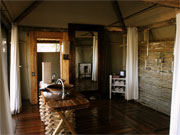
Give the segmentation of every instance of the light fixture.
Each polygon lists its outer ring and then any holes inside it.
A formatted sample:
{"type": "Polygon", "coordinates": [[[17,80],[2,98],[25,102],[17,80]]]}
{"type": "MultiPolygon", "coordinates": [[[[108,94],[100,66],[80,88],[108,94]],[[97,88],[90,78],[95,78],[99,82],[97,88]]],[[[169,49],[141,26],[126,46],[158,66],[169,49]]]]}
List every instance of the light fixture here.
{"type": "Polygon", "coordinates": [[[67,55],[70,54],[70,41],[63,41],[62,44],[62,53],[67,55]]]}
{"type": "Polygon", "coordinates": [[[62,48],[61,48],[63,56],[64,61],[65,60],[68,60],[69,59],[70,49],[70,41],[63,41],[62,44],[62,48]]]}

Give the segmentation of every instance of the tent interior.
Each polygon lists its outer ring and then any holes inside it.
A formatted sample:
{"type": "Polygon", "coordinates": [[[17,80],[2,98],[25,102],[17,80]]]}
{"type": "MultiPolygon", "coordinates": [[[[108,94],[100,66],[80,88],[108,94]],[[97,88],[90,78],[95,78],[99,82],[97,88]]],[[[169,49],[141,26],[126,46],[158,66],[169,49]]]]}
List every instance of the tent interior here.
{"type": "Polygon", "coordinates": [[[2,91],[0,103],[3,111],[3,105],[8,111],[1,112],[1,117],[6,121],[4,125],[1,121],[2,133],[13,133],[17,135],[24,134],[134,134],[165,134],[178,135],[180,124],[174,119],[180,120],[180,112],[174,113],[175,107],[180,106],[180,101],[175,95],[179,94],[176,85],[178,86],[178,51],[178,38],[178,16],[180,9],[180,2],[177,0],[105,0],[88,0],[84,1],[76,0],[59,0],[54,1],[46,0],[3,0],[0,2],[1,40],[1,79],[2,91]],[[57,100],[49,96],[59,95],[57,100]],[[171,114],[175,114],[173,119],[171,114]]]}

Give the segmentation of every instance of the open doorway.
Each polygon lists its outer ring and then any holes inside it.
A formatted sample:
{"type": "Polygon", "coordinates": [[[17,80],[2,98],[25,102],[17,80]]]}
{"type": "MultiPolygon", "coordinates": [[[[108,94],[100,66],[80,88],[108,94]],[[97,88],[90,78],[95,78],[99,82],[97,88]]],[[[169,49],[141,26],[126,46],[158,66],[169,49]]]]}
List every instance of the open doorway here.
{"type": "MultiPolygon", "coordinates": [[[[38,102],[38,92],[39,94],[38,85],[38,74],[37,63],[38,65],[37,58],[37,42],[39,39],[43,40],[47,40],[54,41],[54,40],[58,41],[61,45],[62,41],[67,41],[68,39],[68,33],[66,32],[31,32],[29,33],[30,49],[30,68],[31,76],[30,80],[31,88],[30,86],[31,91],[30,98],[31,104],[37,104],[38,102]]],[[[62,56],[62,53],[60,53],[60,72],[61,76],[60,77],[66,80],[67,83],[69,83],[69,60],[64,60],[62,56]]]]}
{"type": "Polygon", "coordinates": [[[76,47],[75,48],[75,70],[76,86],[76,90],[81,91],[93,91],[98,90],[98,43],[96,42],[98,37],[96,36],[98,36],[96,32],[80,31],[76,31],[75,36],[76,47]]]}
{"type": "Polygon", "coordinates": [[[37,64],[38,78],[38,82],[42,81],[42,64],[43,62],[47,62],[51,63],[51,73],[52,83],[56,81],[59,77],[60,79],[60,41],[58,40],[45,40],[37,39],[37,64]]]}

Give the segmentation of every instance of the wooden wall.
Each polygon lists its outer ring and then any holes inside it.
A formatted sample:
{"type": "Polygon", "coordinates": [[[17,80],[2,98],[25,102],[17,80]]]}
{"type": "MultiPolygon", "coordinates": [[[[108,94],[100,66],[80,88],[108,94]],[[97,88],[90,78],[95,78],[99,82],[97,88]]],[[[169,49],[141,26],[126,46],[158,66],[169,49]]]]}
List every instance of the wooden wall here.
{"type": "Polygon", "coordinates": [[[174,41],[159,41],[155,42],[150,42],[149,47],[149,55],[147,58],[147,46],[145,42],[139,42],[139,49],[138,47],[139,54],[138,58],[139,62],[139,91],[140,97],[139,102],[147,106],[164,113],[169,114],[170,112],[171,101],[172,83],[172,79],[173,73],[171,72],[172,68],[173,54],[174,41]],[[162,66],[159,61],[159,57],[163,59],[162,66]],[[147,66],[145,70],[145,67],[145,58],[147,61],[147,66]]]}

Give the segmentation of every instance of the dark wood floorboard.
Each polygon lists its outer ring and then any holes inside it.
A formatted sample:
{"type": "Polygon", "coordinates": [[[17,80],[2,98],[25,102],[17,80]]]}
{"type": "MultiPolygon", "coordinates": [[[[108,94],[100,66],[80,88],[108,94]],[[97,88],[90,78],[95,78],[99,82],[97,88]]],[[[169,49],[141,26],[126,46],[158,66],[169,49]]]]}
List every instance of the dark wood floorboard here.
{"type": "Polygon", "coordinates": [[[40,119],[39,108],[38,110],[38,105],[32,105],[27,101],[23,101],[22,113],[21,111],[21,113],[14,116],[13,117],[13,118],[16,122],[16,126],[15,135],[30,135],[28,134],[35,135],[44,135],[45,131],[44,130],[44,126],[40,119]]]}
{"type": "Polygon", "coordinates": [[[76,80],[75,84],[76,82],[75,88],[76,86],[76,90],[81,91],[93,91],[98,89],[98,82],[96,81],[92,81],[91,78],[82,78],[80,79],[76,79],[76,80]]]}
{"type": "MultiPolygon", "coordinates": [[[[111,100],[105,99],[92,100],[90,108],[75,111],[75,119],[76,125],[75,129],[78,134],[126,134],[130,135],[145,134],[154,134],[152,135],[158,134],[165,135],[169,133],[169,116],[166,115],[151,109],[140,104],[132,101],[128,102],[122,99],[116,98],[111,100]]],[[[40,119],[38,108],[38,105],[31,105],[29,102],[25,101],[23,105],[22,113],[17,115],[13,117],[16,122],[16,130],[15,135],[37,134],[44,134],[44,126],[40,119]]]]}

